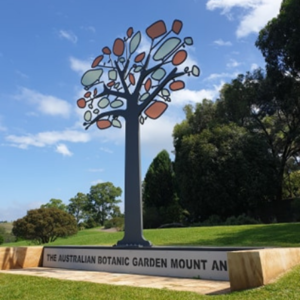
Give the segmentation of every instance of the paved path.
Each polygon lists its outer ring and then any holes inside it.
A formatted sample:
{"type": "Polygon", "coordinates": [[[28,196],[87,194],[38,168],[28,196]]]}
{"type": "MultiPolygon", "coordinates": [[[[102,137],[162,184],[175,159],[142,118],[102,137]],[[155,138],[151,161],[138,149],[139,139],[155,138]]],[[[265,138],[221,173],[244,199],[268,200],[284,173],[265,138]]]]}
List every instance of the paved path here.
{"type": "Polygon", "coordinates": [[[113,273],[77,270],[72,270],[52,268],[30,268],[26,269],[1,270],[0,274],[3,273],[35,276],[77,281],[85,281],[103,284],[120,285],[124,285],[136,287],[142,287],[164,289],[195,292],[201,294],[221,294],[230,292],[230,283],[227,281],[214,281],[191,279],[175,278],[155,276],[113,273]]]}

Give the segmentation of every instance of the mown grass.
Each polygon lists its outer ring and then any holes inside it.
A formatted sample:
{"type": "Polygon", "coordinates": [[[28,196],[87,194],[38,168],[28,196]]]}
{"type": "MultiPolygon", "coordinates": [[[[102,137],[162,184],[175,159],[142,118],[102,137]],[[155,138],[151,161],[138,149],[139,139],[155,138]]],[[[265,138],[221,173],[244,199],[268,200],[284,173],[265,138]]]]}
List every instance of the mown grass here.
{"type": "Polygon", "coordinates": [[[190,292],[172,291],[164,289],[135,288],[126,286],[117,286],[83,282],[79,282],[29,276],[5,274],[0,274],[0,299],[7,300],[30,300],[37,299],[41,300],[45,299],[50,300],[54,299],[67,300],[106,299],[115,300],[119,299],[126,300],[141,299],[180,300],[184,299],[195,300],[254,300],[276,300],[280,299],[299,300],[300,296],[300,265],[282,277],[276,282],[260,288],[254,289],[222,295],[206,296],[190,292]]]}
{"type": "MultiPolygon", "coordinates": [[[[155,246],[173,246],[177,245],[186,246],[260,246],[283,247],[300,247],[300,223],[285,223],[283,224],[257,225],[223,226],[207,227],[172,228],[164,229],[144,230],[144,235],[146,239],[151,241],[155,246]]],[[[50,245],[113,245],[123,237],[123,232],[105,232],[100,230],[100,227],[95,229],[83,230],[71,237],[65,239],[61,238],[52,243],[47,244],[50,245]]],[[[24,241],[4,244],[1,246],[25,246],[34,244],[24,241]]]]}
{"type": "MultiPolygon", "coordinates": [[[[300,265],[274,283],[261,288],[215,296],[203,296],[195,293],[143,288],[137,288],[125,286],[116,286],[82,282],[77,282],[27,276],[4,274],[0,274],[0,299],[6,300],[23,299],[63,299],[81,300],[92,299],[165,299],[180,300],[184,299],[241,300],[253,299],[257,300],[300,299],[300,265]]],[[[300,247],[300,223],[289,223],[288,224],[254,225],[205,227],[176,228],[149,230],[144,230],[145,238],[152,241],[155,246],[172,246],[176,245],[191,246],[256,246],[291,247],[300,247]]],[[[101,231],[99,228],[80,231],[74,236],[64,239],[60,239],[48,245],[113,245],[124,236],[122,232],[114,232],[110,233],[101,231]]],[[[3,244],[2,246],[21,246],[28,245],[27,241],[3,244]]]]}

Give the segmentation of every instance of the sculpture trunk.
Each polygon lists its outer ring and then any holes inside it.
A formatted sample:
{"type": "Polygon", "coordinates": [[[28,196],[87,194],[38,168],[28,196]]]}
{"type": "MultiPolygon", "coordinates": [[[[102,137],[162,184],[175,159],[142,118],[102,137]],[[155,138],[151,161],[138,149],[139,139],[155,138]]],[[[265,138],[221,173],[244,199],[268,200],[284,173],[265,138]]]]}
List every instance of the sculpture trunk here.
{"type": "Polygon", "coordinates": [[[126,119],[125,136],[125,231],[123,239],[117,242],[117,246],[124,247],[122,246],[144,247],[152,246],[150,242],[144,239],[142,231],[143,231],[142,206],[141,187],[140,155],[140,145],[139,118],[138,117],[131,117],[126,119]]]}

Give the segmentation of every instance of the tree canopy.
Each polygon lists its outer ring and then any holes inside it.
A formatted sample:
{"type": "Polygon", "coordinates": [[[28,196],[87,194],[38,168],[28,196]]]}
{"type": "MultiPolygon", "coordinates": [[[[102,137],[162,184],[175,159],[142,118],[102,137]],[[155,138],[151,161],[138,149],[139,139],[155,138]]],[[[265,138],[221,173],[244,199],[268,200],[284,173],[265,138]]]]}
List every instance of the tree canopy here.
{"type": "Polygon", "coordinates": [[[143,186],[144,221],[144,228],[156,228],[163,224],[172,223],[181,221],[181,212],[182,210],[178,202],[175,189],[175,176],[170,156],[166,150],[162,150],[154,159],[150,165],[144,179],[143,186]]]}
{"type": "Polygon", "coordinates": [[[44,208],[29,210],[26,216],[17,220],[13,222],[13,227],[12,231],[15,236],[20,238],[33,241],[39,244],[43,244],[55,241],[59,237],[67,237],[77,233],[77,226],[75,218],[71,215],[65,212],[60,209],[53,207],[48,208],[44,208]]]}
{"type": "Polygon", "coordinates": [[[115,213],[116,209],[116,205],[122,201],[117,197],[121,197],[122,191],[120,187],[116,187],[110,182],[104,182],[91,186],[89,194],[87,195],[88,199],[88,207],[93,214],[93,218],[98,224],[103,225],[105,221],[109,215],[115,213]]]}

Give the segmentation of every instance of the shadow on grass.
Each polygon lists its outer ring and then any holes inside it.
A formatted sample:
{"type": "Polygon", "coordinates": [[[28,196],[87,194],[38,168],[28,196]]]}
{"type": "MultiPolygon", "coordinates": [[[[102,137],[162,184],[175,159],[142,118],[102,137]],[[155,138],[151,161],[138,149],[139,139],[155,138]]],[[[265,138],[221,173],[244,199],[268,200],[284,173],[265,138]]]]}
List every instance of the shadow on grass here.
{"type": "MultiPolygon", "coordinates": [[[[300,223],[290,223],[288,224],[279,224],[251,226],[250,228],[229,231],[221,230],[216,230],[212,232],[213,236],[208,237],[210,238],[201,237],[201,229],[205,230],[205,227],[200,227],[193,239],[184,243],[180,243],[180,245],[207,246],[252,246],[291,247],[300,247],[300,223]]],[[[166,245],[172,246],[178,245],[178,243],[170,243],[166,245]]],[[[230,226],[233,228],[243,226],[230,226]]]]}

